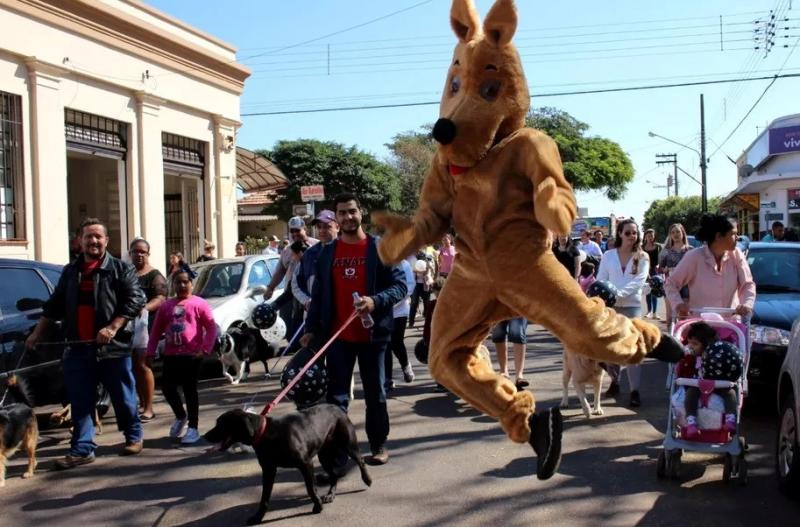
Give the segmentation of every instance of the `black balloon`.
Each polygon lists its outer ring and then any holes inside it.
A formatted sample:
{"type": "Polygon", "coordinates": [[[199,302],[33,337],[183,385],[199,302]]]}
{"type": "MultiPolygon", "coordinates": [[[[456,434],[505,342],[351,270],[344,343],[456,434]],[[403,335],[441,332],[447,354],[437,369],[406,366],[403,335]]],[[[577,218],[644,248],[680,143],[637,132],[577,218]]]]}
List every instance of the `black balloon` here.
{"type": "Polygon", "coordinates": [[[415,356],[420,363],[424,364],[428,364],[428,346],[424,339],[420,339],[416,344],[414,350],[415,356]]]}
{"type": "Polygon", "coordinates": [[[278,313],[274,306],[265,302],[258,305],[252,310],[251,318],[253,326],[258,329],[267,329],[273,326],[277,319],[278,313]]]}
{"type": "MultiPolygon", "coordinates": [[[[303,375],[299,380],[287,393],[286,397],[295,403],[298,409],[307,408],[324,400],[327,393],[328,383],[327,372],[323,362],[324,358],[320,357],[303,375]]],[[[309,348],[302,348],[292,358],[285,367],[281,376],[281,385],[284,389],[311,359],[316,352],[309,348]]]]}
{"type": "Polygon", "coordinates": [[[703,378],[707,379],[716,380],[736,381],[741,377],[743,369],[743,362],[742,357],[737,346],[727,341],[716,341],[705,350],[702,358],[703,378]]]}
{"type": "Polygon", "coordinates": [[[616,304],[618,289],[611,282],[603,281],[596,281],[591,284],[587,290],[587,296],[592,297],[598,297],[602,299],[607,307],[612,307],[616,304]]]}
{"type": "Polygon", "coordinates": [[[664,282],[664,278],[660,275],[653,275],[648,280],[650,287],[652,295],[658,298],[665,296],[664,282]]]}

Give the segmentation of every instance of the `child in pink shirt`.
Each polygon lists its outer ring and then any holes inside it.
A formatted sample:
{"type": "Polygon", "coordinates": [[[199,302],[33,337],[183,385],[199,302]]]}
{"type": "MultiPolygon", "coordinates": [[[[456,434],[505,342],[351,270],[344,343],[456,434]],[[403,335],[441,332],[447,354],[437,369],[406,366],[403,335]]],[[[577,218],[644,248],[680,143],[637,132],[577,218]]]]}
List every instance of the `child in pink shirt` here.
{"type": "Polygon", "coordinates": [[[188,271],[179,271],[173,277],[173,287],[177,296],[167,300],[160,306],[151,330],[147,351],[147,357],[153,357],[160,338],[165,335],[162,382],[162,391],[176,418],[170,430],[170,438],[175,439],[181,438],[181,444],[193,444],[201,438],[198,431],[199,407],[197,384],[203,356],[211,354],[217,334],[217,330],[209,304],[203,299],[193,295],[193,278],[188,271]],[[179,385],[182,389],[186,401],[186,410],[178,390],[179,385]],[[182,430],[189,424],[184,436],[182,430]]]}
{"type": "Polygon", "coordinates": [[[590,262],[581,262],[581,269],[579,279],[578,281],[580,286],[584,293],[586,293],[590,285],[596,281],[595,274],[595,265],[590,262]]]}

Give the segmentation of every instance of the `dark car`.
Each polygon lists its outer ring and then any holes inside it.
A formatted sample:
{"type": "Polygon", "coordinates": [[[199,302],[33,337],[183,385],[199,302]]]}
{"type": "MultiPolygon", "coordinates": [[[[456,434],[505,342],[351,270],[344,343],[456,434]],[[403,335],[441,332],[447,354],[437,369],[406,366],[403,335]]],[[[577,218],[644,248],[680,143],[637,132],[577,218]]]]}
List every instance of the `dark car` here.
{"type": "Polygon", "coordinates": [[[751,360],[748,378],[750,382],[759,385],[768,385],[772,390],[776,385],[779,371],[786,355],[793,323],[800,317],[800,243],[781,242],[777,243],[750,242],[747,258],[757,289],[757,295],[751,322],[751,360]]]}
{"type": "MultiPolygon", "coordinates": [[[[23,354],[25,340],[37,322],[41,314],[41,306],[50,296],[61,274],[62,266],[29,260],[0,259],[0,372],[6,372],[20,366],[25,367],[59,359],[63,351],[63,346],[42,346],[23,354]]],[[[59,364],[50,367],[34,370],[23,375],[30,389],[35,406],[54,404],[61,402],[63,381],[59,364]]],[[[49,339],[58,340],[57,330],[49,339]]],[[[0,389],[4,390],[6,381],[0,381],[0,389]]]]}

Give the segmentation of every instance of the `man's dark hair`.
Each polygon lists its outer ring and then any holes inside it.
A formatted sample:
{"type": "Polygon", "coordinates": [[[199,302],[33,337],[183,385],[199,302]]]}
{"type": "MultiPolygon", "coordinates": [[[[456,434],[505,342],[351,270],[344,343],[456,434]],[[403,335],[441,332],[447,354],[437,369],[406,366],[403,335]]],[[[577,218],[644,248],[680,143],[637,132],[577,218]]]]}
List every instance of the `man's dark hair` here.
{"type": "Polygon", "coordinates": [[[290,249],[293,253],[298,254],[306,251],[309,247],[306,242],[302,240],[299,240],[294,242],[290,245],[290,249]]]}
{"type": "Polygon", "coordinates": [[[783,223],[780,221],[775,221],[771,224],[771,228],[780,227],[780,228],[784,228],[785,227],[783,223]]]}
{"type": "Polygon", "coordinates": [[[339,193],[334,199],[333,205],[335,210],[339,203],[346,203],[350,201],[354,201],[360,210],[361,206],[359,199],[352,193],[339,193]]]}
{"type": "Polygon", "coordinates": [[[691,325],[687,331],[686,336],[687,339],[693,339],[698,341],[705,347],[707,347],[718,339],[718,335],[715,329],[705,322],[696,322],[691,325]]]}
{"type": "Polygon", "coordinates": [[[98,225],[102,226],[105,234],[108,235],[108,231],[107,227],[101,220],[97,218],[90,217],[84,219],[81,223],[79,228],[81,236],[82,235],[85,227],[94,225],[98,225]]]}

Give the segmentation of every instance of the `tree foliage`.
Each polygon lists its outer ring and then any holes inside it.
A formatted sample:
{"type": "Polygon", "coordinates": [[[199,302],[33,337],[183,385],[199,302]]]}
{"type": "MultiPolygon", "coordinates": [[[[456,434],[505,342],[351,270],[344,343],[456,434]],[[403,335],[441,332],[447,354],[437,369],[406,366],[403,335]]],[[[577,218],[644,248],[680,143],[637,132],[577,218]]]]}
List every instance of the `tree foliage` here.
{"type": "Polygon", "coordinates": [[[564,169],[565,176],[575,190],[604,190],[607,197],[612,200],[618,200],[622,198],[634,176],[633,166],[628,156],[617,143],[609,139],[586,135],[589,129],[589,125],[575,118],[566,112],[552,107],[544,107],[537,109],[532,109],[526,117],[526,126],[541,130],[554,139],[558,145],[564,169]]]}
{"type": "MultiPolygon", "coordinates": [[[[701,208],[701,200],[700,196],[682,197],[674,197],[653,201],[644,215],[644,228],[653,228],[656,233],[656,240],[660,241],[666,239],[669,226],[675,223],[681,223],[689,234],[693,234],[699,227],[702,215],[701,208]]],[[[718,212],[722,197],[715,197],[708,200],[708,213],[714,213],[718,212]]]]}
{"type": "Polygon", "coordinates": [[[411,215],[416,210],[423,182],[430,168],[436,149],[436,144],[431,135],[432,125],[428,124],[421,127],[419,131],[408,131],[395,135],[390,143],[384,145],[392,152],[388,162],[399,175],[400,196],[401,200],[401,211],[407,215],[411,215]]]}
{"type": "Polygon", "coordinates": [[[353,146],[347,147],[339,143],[305,139],[286,141],[278,141],[272,150],[262,150],[257,152],[266,156],[281,169],[289,181],[288,187],[280,191],[275,201],[264,209],[264,213],[277,215],[283,219],[292,216],[292,205],[301,203],[300,186],[322,184],[325,188],[326,202],[317,205],[317,210],[330,203],[336,195],[343,192],[352,192],[358,197],[366,213],[375,210],[388,210],[399,211],[401,204],[399,179],[397,173],[391,166],[378,160],[371,154],[364,152],[353,146]]]}

